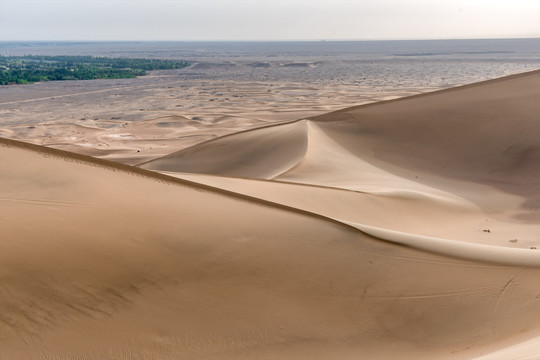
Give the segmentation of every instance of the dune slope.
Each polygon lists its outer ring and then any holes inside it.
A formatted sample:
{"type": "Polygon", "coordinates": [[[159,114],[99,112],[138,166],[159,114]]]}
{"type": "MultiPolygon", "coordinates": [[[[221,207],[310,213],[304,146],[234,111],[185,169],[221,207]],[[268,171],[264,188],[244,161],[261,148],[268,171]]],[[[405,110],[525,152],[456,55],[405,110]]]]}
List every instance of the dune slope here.
{"type": "Polygon", "coordinates": [[[478,349],[517,333],[535,329],[538,320],[539,269],[485,264],[449,258],[380,241],[342,224],[305,213],[189,183],[88,158],[3,140],[1,149],[1,218],[3,232],[0,256],[1,292],[0,355],[10,358],[179,358],[297,358],[303,356],[319,359],[368,357],[386,359],[406,354],[418,358],[459,358],[468,348],[478,349]]]}
{"type": "Polygon", "coordinates": [[[272,178],[290,169],[303,157],[306,150],[307,142],[305,122],[301,121],[282,125],[260,128],[255,131],[246,131],[212,140],[139,165],[143,168],[158,171],[180,171],[198,173],[207,173],[245,177],[272,178]]]}
{"type": "MultiPolygon", "coordinates": [[[[234,166],[226,173],[221,173],[213,166],[195,171],[183,165],[189,156],[184,150],[167,158],[174,166],[157,167],[151,161],[143,166],[180,178],[262,199],[336,220],[377,238],[451,258],[520,268],[537,266],[540,224],[537,178],[540,174],[537,152],[540,127],[537,116],[540,111],[540,71],[528,73],[407,98],[349,108],[286,125],[304,124],[303,132],[290,135],[306,141],[304,151],[295,154],[292,167],[289,156],[273,157],[271,162],[264,156],[257,157],[264,172],[254,169],[248,174],[238,172],[234,166]]],[[[538,330],[538,323],[532,332],[520,339],[510,337],[491,342],[493,351],[484,348],[483,359],[534,358],[534,348],[540,348],[537,338],[520,342],[536,335],[538,330]]],[[[250,138],[250,152],[267,151],[268,145],[257,140],[265,134],[256,129],[219,140],[240,151],[246,145],[241,141],[250,138]]],[[[199,146],[196,151],[217,151],[213,140],[199,146]]],[[[234,160],[235,154],[223,153],[220,160],[227,165],[234,160]]],[[[531,300],[523,298],[513,305],[519,306],[531,300]]],[[[286,129],[285,125],[275,125],[275,132],[286,129]]],[[[465,354],[462,358],[473,358],[472,352],[465,354]]],[[[474,306],[484,308],[482,300],[474,306]]],[[[499,316],[498,311],[492,314],[492,320],[499,316]]]]}
{"type": "Polygon", "coordinates": [[[427,183],[436,183],[438,178],[478,183],[491,186],[506,192],[527,198],[527,205],[530,209],[538,207],[538,187],[530,180],[540,176],[538,152],[540,133],[540,123],[537,115],[540,111],[540,71],[508,77],[462,87],[399,100],[347,109],[318,117],[313,119],[325,133],[350,152],[378,166],[404,177],[417,175],[427,183]]]}

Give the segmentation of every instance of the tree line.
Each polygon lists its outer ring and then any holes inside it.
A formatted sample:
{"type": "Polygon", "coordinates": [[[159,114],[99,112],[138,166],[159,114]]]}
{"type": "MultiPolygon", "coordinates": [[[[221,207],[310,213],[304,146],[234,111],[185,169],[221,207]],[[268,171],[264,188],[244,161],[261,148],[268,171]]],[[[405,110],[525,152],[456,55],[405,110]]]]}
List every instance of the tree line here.
{"type": "Polygon", "coordinates": [[[145,75],[147,71],[184,68],[190,65],[188,62],[171,60],[157,59],[125,58],[117,58],[86,56],[48,56],[27,55],[23,56],[0,56],[0,85],[30,83],[42,81],[71,80],[109,79],[132,78],[145,75]]]}

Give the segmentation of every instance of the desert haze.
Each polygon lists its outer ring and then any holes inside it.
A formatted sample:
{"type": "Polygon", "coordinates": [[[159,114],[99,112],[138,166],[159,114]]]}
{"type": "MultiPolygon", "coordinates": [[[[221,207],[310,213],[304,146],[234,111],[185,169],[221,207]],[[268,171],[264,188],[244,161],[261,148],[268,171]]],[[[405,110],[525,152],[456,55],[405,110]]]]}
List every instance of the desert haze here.
{"type": "Polygon", "coordinates": [[[0,139],[0,358],[13,359],[468,359],[488,360],[537,359],[540,352],[540,225],[540,166],[540,70],[435,92],[354,107],[291,121],[265,125],[209,140],[142,163],[136,167],[14,140],[0,139]]]}

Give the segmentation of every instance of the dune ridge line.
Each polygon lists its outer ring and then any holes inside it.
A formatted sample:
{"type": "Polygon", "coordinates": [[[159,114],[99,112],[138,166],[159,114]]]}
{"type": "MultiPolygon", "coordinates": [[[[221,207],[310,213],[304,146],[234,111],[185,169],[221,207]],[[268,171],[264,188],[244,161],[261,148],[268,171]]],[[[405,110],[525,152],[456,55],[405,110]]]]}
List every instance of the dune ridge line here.
{"type": "MultiPolygon", "coordinates": [[[[37,145],[24,143],[19,141],[0,138],[0,144],[54,156],[64,160],[74,160],[115,170],[156,179],[173,184],[197,188],[256,203],[321,219],[347,227],[363,233],[377,239],[407,246],[421,250],[460,259],[477,261],[507,266],[540,267],[540,252],[526,249],[517,249],[488,245],[467,243],[459,241],[432,237],[390,230],[331,217],[279,203],[195,182],[144,169],[103,160],[37,145]]],[[[290,185],[303,185],[292,183],[290,185]]]]}

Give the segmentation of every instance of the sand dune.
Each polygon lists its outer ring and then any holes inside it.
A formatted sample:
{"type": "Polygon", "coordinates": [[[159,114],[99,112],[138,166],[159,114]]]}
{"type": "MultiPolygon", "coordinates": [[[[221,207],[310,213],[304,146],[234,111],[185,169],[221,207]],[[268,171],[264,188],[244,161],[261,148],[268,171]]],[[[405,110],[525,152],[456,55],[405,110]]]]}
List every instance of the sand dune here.
{"type": "Polygon", "coordinates": [[[260,128],[255,131],[247,131],[227,136],[191,147],[183,151],[177,152],[141,165],[142,168],[160,171],[176,171],[181,170],[185,172],[204,173],[210,173],[220,175],[229,175],[252,178],[272,178],[285,172],[294,166],[303,158],[306,151],[307,141],[306,126],[305,122],[301,121],[283,125],[260,128]]]}
{"type": "MultiPolygon", "coordinates": [[[[346,208],[337,215],[346,220],[434,237],[451,238],[494,245],[528,248],[538,246],[538,212],[535,198],[539,195],[535,179],[539,174],[534,148],[538,141],[540,130],[536,115],[540,110],[540,72],[524,74],[439,92],[347,109],[315,118],[229,136],[143,164],[146,169],[162,171],[185,178],[189,172],[252,178],[321,186],[364,193],[370,196],[337,192],[331,195],[313,194],[297,187],[290,191],[268,184],[255,183],[248,191],[245,182],[227,183],[231,190],[274,201],[335,217],[331,209],[346,208]],[[261,141],[269,130],[288,133],[287,143],[279,143],[279,151],[292,156],[269,157],[277,151],[269,144],[261,141]],[[234,152],[220,150],[213,144],[223,147],[242,149],[254,155],[251,163],[242,162],[243,167],[240,172],[236,164],[237,158],[234,152]],[[295,191],[305,194],[300,201],[293,201],[295,191]],[[301,153],[294,147],[305,141],[307,145],[301,153]],[[319,205],[315,199],[324,195],[326,200],[319,205]],[[289,132],[288,128],[295,124],[297,133],[289,132]],[[359,205],[368,211],[359,211],[354,208],[359,205]],[[208,163],[206,157],[211,157],[216,162],[208,163]],[[391,208],[393,216],[384,215],[391,208]],[[329,201],[336,204],[332,207],[327,206],[329,201]],[[255,156],[262,151],[266,156],[255,156]],[[291,167],[291,158],[296,164],[291,167]]],[[[223,187],[223,180],[207,177],[202,180],[209,185],[223,187]]]]}
{"type": "MultiPolygon", "coordinates": [[[[306,153],[304,163],[282,177],[287,180],[298,178],[299,182],[315,183],[318,177],[326,175],[327,171],[340,172],[325,168],[329,166],[349,172],[349,168],[359,162],[367,162],[385,170],[410,175],[414,173],[426,176],[433,175],[503,187],[508,192],[533,196],[532,201],[536,198],[527,179],[540,173],[540,169],[535,165],[538,159],[538,141],[540,104],[537,100],[540,95],[540,73],[536,71],[525,75],[517,75],[476,84],[396,100],[365,105],[343,110],[312,118],[308,134],[313,140],[310,149],[314,154],[306,153]],[[317,152],[322,147],[320,136],[326,144],[329,138],[334,140],[329,149],[317,152]]],[[[181,151],[166,157],[170,163],[176,157],[176,167],[162,165],[160,158],[143,166],[148,169],[166,170],[215,174],[224,174],[212,167],[193,171],[182,161],[193,161],[200,155],[201,160],[205,158],[205,148],[213,148],[215,144],[211,141],[197,147],[196,152],[192,149],[181,151]]],[[[220,139],[220,146],[235,146],[236,142],[246,141],[251,137],[253,142],[259,142],[264,133],[256,130],[220,139]]],[[[224,153],[216,164],[234,160],[236,155],[224,153]]],[[[253,171],[250,177],[267,178],[266,173],[262,174],[253,171]]],[[[243,177],[232,168],[226,175],[243,177]]],[[[297,141],[303,141],[304,134],[297,134],[297,141]]],[[[261,151],[268,151],[268,144],[260,147],[261,151]]],[[[295,145],[295,140],[289,139],[289,146],[295,145]]],[[[258,149],[255,143],[249,150],[253,151],[258,149]]],[[[328,185],[328,179],[320,179],[323,184],[328,185]]],[[[351,179],[353,185],[361,182],[351,179]]]]}
{"type": "MultiPolygon", "coordinates": [[[[538,235],[536,143],[540,133],[537,120],[540,73],[536,72],[447,91],[343,110],[318,117],[225,136],[141,165],[143,169],[0,138],[0,358],[65,359],[81,358],[200,359],[502,359],[533,358],[540,347],[540,256],[538,235]]],[[[169,118],[154,121],[169,125],[186,119],[169,118]]]]}

